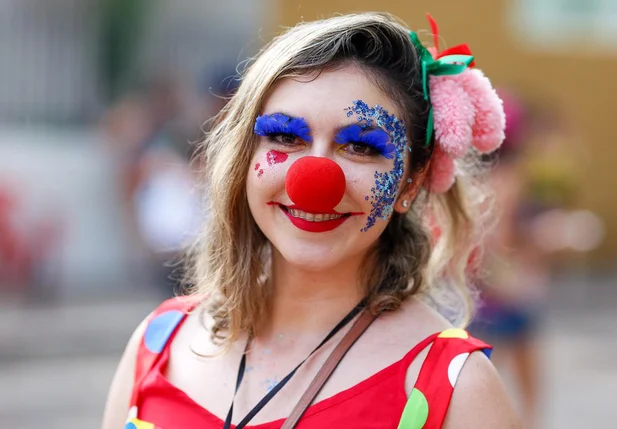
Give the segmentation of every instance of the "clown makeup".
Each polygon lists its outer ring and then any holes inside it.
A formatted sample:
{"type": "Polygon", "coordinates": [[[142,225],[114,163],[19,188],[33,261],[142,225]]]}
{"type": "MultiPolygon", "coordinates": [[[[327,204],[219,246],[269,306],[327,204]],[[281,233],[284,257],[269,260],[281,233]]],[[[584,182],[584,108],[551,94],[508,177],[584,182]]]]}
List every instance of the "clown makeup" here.
{"type": "MultiPolygon", "coordinates": [[[[356,146],[364,147],[365,151],[369,149],[389,159],[394,158],[395,150],[395,146],[390,141],[390,136],[383,129],[363,123],[361,124],[353,124],[345,127],[340,130],[335,137],[335,142],[339,144],[350,144],[356,146]]],[[[355,152],[359,152],[357,149],[355,152]]]]}
{"type": "MultiPolygon", "coordinates": [[[[296,144],[296,140],[301,139],[307,142],[312,142],[312,138],[310,133],[310,129],[306,121],[302,118],[297,118],[279,112],[271,114],[263,115],[257,117],[254,127],[254,134],[267,137],[269,141],[286,146],[291,146],[296,144]]],[[[275,150],[271,150],[266,155],[266,162],[269,167],[286,161],[288,157],[286,153],[275,150]]],[[[260,163],[257,163],[254,168],[259,178],[265,173],[260,163]]]]}
{"type": "Polygon", "coordinates": [[[285,162],[288,158],[288,154],[275,150],[270,150],[266,155],[268,165],[271,166],[281,163],[285,162]]]}
{"type": "MultiPolygon", "coordinates": [[[[372,108],[362,101],[357,99],[347,110],[347,118],[356,115],[357,123],[344,126],[336,134],[334,140],[339,145],[352,146],[351,153],[360,156],[380,156],[394,160],[392,169],[387,172],[374,171],[374,186],[370,189],[371,195],[364,198],[371,201],[372,208],[365,225],[361,230],[365,232],[374,225],[378,219],[386,220],[391,216],[404,169],[404,155],[407,151],[406,129],[402,122],[379,104],[372,108]]],[[[305,119],[278,112],[260,116],[256,119],[254,130],[256,135],[267,137],[270,142],[286,146],[298,145],[299,141],[312,142],[311,130],[305,119]]],[[[287,153],[271,150],[266,155],[267,166],[272,166],[287,160],[287,153]]],[[[265,172],[260,164],[256,164],[255,169],[259,178],[265,172]]]]}
{"type": "Polygon", "coordinates": [[[246,178],[247,198],[253,219],[273,247],[279,261],[310,269],[329,269],[344,264],[354,265],[372,246],[386,227],[404,177],[404,166],[407,162],[405,133],[397,103],[374,84],[364,71],[354,65],[297,79],[285,78],[276,83],[265,102],[259,119],[255,121],[255,150],[251,160],[250,174],[246,178]]]}
{"type": "MultiPolygon", "coordinates": [[[[266,160],[269,167],[273,166],[277,164],[284,163],[288,158],[288,154],[275,150],[270,150],[266,155],[266,160]]],[[[265,171],[261,167],[261,163],[256,163],[253,170],[257,171],[257,177],[261,177],[265,171]]]]}
{"type": "Polygon", "coordinates": [[[302,118],[297,118],[281,113],[274,113],[257,117],[254,127],[254,134],[261,136],[267,136],[270,140],[284,144],[288,142],[291,143],[295,138],[299,138],[307,142],[312,142],[312,138],[310,133],[310,129],[306,121],[302,118]]]}
{"type": "Polygon", "coordinates": [[[404,156],[407,152],[408,145],[405,125],[394,115],[389,115],[388,111],[379,105],[371,108],[363,101],[357,100],[347,109],[347,116],[351,117],[355,114],[359,124],[355,128],[345,127],[352,130],[347,133],[361,135],[364,130],[385,130],[390,138],[390,142],[386,142],[381,135],[372,135],[371,139],[379,149],[381,154],[388,158],[394,158],[394,166],[389,172],[381,173],[377,171],[374,173],[375,185],[371,189],[372,196],[365,198],[371,200],[372,210],[362,231],[366,231],[373,226],[378,219],[387,220],[392,214],[397,195],[397,191],[404,172],[404,156]]]}

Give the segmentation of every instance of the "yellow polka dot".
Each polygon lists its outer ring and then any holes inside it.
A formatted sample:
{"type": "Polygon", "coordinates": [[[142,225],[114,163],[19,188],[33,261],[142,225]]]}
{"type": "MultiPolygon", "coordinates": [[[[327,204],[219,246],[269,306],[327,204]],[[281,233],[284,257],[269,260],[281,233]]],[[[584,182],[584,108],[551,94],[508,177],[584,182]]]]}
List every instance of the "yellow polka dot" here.
{"type": "MultiPolygon", "coordinates": [[[[155,429],[155,428],[154,424],[148,423],[135,418],[134,418],[130,420],[129,424],[127,424],[127,427],[131,427],[128,425],[132,424],[135,429],[155,429]]],[[[133,429],[132,426],[131,429],[133,429]]]]}
{"type": "Polygon", "coordinates": [[[465,330],[457,328],[453,328],[445,330],[438,335],[439,338],[460,338],[465,339],[469,338],[469,335],[465,330]]]}

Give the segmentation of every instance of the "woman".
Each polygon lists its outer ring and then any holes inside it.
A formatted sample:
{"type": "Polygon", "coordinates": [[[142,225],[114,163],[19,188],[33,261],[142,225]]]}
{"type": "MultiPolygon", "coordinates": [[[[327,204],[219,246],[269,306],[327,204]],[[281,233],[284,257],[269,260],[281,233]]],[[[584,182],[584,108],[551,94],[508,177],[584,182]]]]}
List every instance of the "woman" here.
{"type": "Polygon", "coordinates": [[[518,424],[497,374],[486,357],[490,347],[455,328],[437,309],[461,326],[468,321],[472,305],[465,275],[470,250],[475,247],[486,202],[470,168],[475,154],[494,150],[503,140],[503,113],[492,87],[474,66],[466,45],[431,53],[408,28],[389,15],[365,13],[300,24],[268,44],[245,74],[237,93],[219,116],[204,145],[207,212],[204,233],[192,252],[194,294],[165,302],[137,328],[126,349],[110,391],[103,428],[126,428],[222,428],[237,427],[280,428],[291,413],[300,417],[297,427],[412,428],[517,428],[518,424]],[[337,368],[298,413],[298,403],[312,383],[326,361],[337,368]],[[330,353],[353,344],[339,360],[330,353]],[[440,236],[431,243],[428,228],[438,228],[440,236]]]}

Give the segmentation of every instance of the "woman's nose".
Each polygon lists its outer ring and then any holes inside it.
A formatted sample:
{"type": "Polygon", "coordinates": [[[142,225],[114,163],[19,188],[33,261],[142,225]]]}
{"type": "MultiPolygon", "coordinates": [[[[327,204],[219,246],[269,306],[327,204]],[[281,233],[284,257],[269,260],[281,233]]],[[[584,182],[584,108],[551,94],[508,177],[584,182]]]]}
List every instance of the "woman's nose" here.
{"type": "Polygon", "coordinates": [[[332,212],[342,199],[346,189],[346,179],[343,171],[337,163],[328,158],[309,156],[305,156],[295,161],[290,167],[286,176],[286,191],[293,203],[301,210],[313,213],[325,213],[332,212]]]}

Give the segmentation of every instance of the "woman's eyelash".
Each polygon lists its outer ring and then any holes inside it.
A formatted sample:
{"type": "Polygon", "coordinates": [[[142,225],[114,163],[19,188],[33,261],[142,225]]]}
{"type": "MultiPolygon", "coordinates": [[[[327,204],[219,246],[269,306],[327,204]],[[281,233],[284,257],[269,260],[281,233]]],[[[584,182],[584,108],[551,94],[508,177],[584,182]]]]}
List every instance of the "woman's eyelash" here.
{"type": "Polygon", "coordinates": [[[282,135],[287,136],[294,136],[308,142],[312,142],[312,137],[310,133],[310,129],[306,121],[302,118],[291,117],[281,113],[276,113],[258,116],[255,122],[254,131],[255,135],[266,136],[282,135]]]}
{"type": "Polygon", "coordinates": [[[385,131],[380,128],[368,128],[365,126],[358,124],[352,124],[341,129],[335,138],[335,142],[339,144],[348,144],[352,143],[363,144],[369,147],[388,159],[393,159],[395,154],[395,147],[390,141],[390,137],[385,131]]]}
{"type": "Polygon", "coordinates": [[[285,139],[287,138],[295,140],[295,139],[299,139],[300,137],[294,134],[289,133],[285,133],[273,132],[274,133],[269,133],[265,135],[268,139],[270,142],[282,144],[296,144],[293,142],[286,142],[285,139]]]}

